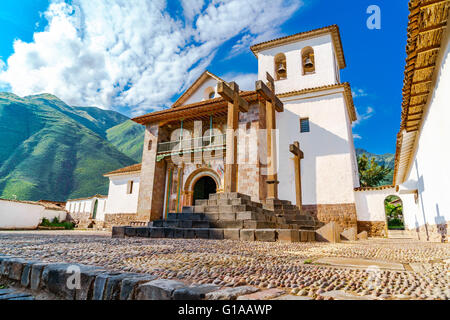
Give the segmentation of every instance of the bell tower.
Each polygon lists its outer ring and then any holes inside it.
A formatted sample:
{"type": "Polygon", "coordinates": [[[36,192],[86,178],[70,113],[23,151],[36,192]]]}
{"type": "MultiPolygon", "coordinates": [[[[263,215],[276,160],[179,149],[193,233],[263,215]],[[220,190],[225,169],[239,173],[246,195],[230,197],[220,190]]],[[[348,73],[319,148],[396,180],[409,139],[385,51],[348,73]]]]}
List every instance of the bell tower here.
{"type": "Polygon", "coordinates": [[[258,80],[264,80],[267,71],[274,79],[277,94],[330,85],[340,84],[340,69],[345,68],[345,63],[342,46],[337,25],[324,28],[300,33],[290,36],[265,42],[251,47],[252,50],[258,59],[258,80]]]}

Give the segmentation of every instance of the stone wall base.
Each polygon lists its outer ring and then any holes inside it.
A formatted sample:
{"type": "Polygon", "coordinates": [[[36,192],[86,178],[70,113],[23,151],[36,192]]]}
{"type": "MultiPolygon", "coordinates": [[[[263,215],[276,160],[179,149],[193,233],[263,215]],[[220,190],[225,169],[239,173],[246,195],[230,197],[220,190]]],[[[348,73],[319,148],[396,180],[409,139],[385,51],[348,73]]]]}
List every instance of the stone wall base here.
{"type": "Polygon", "coordinates": [[[366,231],[369,237],[386,237],[386,222],[384,221],[357,221],[357,225],[358,233],[365,231],[366,231]]]}
{"type": "Polygon", "coordinates": [[[438,225],[432,225],[428,224],[412,229],[405,228],[404,233],[410,236],[414,239],[423,241],[438,242],[448,242],[449,238],[450,225],[450,221],[446,221],[448,222],[438,225]]]}
{"type": "Polygon", "coordinates": [[[110,229],[114,226],[126,226],[130,225],[131,221],[133,221],[137,220],[137,214],[131,214],[127,213],[129,214],[105,214],[104,219],[103,227],[109,229],[110,229]]]}
{"type": "Polygon", "coordinates": [[[302,208],[303,212],[306,212],[316,216],[319,221],[326,223],[333,221],[339,224],[343,230],[353,227],[357,227],[357,220],[356,207],[354,203],[350,203],[346,204],[327,204],[307,205],[303,205],[302,208]]]}

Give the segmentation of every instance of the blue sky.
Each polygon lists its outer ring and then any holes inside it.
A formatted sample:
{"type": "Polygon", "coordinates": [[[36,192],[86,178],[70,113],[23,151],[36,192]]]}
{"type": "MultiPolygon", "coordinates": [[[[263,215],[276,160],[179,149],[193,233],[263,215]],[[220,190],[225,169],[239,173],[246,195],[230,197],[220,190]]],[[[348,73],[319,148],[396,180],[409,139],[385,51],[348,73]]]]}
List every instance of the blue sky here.
{"type": "Polygon", "coordinates": [[[22,95],[50,91],[72,105],[96,105],[117,110],[129,116],[162,108],[171,103],[205,68],[225,79],[251,83],[257,70],[257,61],[247,46],[253,43],[338,23],[340,28],[347,68],[342,71],[341,81],[349,81],[355,94],[354,101],[361,119],[354,127],[355,145],[374,153],[394,152],[400,119],[408,11],[408,0],[383,1],[365,0],[344,1],[318,0],[300,2],[295,0],[259,1],[252,11],[256,17],[237,16],[231,4],[217,3],[214,8],[202,0],[165,1],[155,0],[144,9],[128,1],[126,7],[116,11],[104,0],[94,1],[71,1],[73,7],[58,6],[59,1],[54,1],[52,10],[48,10],[50,2],[42,0],[2,0],[0,11],[0,67],[6,72],[0,85],[3,89],[22,95]],[[366,27],[367,9],[371,4],[381,7],[381,30],[370,30],[366,27]],[[265,6],[272,6],[262,12],[256,11],[265,6]],[[236,50],[236,43],[243,43],[242,48],[236,50]],[[13,48],[16,38],[22,41],[13,48]],[[33,39],[35,33],[43,35],[33,39]],[[132,51],[125,49],[130,46],[134,47],[132,51]]]}

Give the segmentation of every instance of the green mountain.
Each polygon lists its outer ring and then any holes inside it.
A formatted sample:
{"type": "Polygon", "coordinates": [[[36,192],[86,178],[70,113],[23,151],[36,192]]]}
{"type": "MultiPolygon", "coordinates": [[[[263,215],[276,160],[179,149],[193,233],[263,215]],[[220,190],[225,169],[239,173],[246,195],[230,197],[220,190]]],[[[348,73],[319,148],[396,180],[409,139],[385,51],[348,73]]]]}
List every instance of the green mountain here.
{"type": "Polygon", "coordinates": [[[118,150],[119,143],[115,146],[106,139],[108,130],[129,119],[117,112],[87,107],[71,107],[53,95],[45,94],[21,98],[11,93],[0,93],[0,197],[21,200],[33,200],[46,199],[59,201],[73,198],[89,196],[97,193],[106,194],[108,189],[108,179],[103,177],[103,173],[136,163],[137,161],[118,150]]]}
{"type": "Polygon", "coordinates": [[[133,159],[137,162],[141,162],[144,139],[144,134],[145,130],[144,126],[138,124],[130,120],[128,120],[111,128],[107,130],[106,139],[120,151],[126,155],[133,159]]]}
{"type": "Polygon", "coordinates": [[[380,165],[384,166],[391,169],[391,172],[387,175],[385,179],[380,182],[379,186],[385,185],[389,185],[393,183],[393,177],[395,161],[395,155],[390,153],[386,153],[381,155],[371,153],[363,149],[358,148],[357,147],[356,152],[357,157],[361,156],[361,155],[365,153],[369,160],[370,159],[374,157],[376,162],[380,165]]]}

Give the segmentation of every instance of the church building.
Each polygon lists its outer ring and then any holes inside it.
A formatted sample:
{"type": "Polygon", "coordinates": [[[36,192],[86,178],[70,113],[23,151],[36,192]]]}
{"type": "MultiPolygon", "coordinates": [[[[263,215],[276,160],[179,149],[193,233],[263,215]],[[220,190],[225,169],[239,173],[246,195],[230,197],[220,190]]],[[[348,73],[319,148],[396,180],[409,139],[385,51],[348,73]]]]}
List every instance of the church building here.
{"type": "Polygon", "coordinates": [[[337,221],[343,228],[358,227],[354,188],[360,187],[352,131],[352,122],[356,120],[350,85],[341,82],[340,72],[346,65],[338,26],[334,25],[312,31],[304,32],[254,45],[250,48],[258,61],[258,80],[253,91],[241,91],[236,83],[228,83],[206,70],[179,98],[169,109],[151,113],[132,119],[146,127],[142,164],[120,169],[106,174],[110,179],[110,194],[126,219],[145,221],[164,219],[171,212],[181,212],[183,206],[193,206],[196,200],[207,199],[210,193],[237,192],[250,196],[252,201],[264,203],[268,199],[288,200],[307,213],[314,215],[322,222],[337,221]]]}

